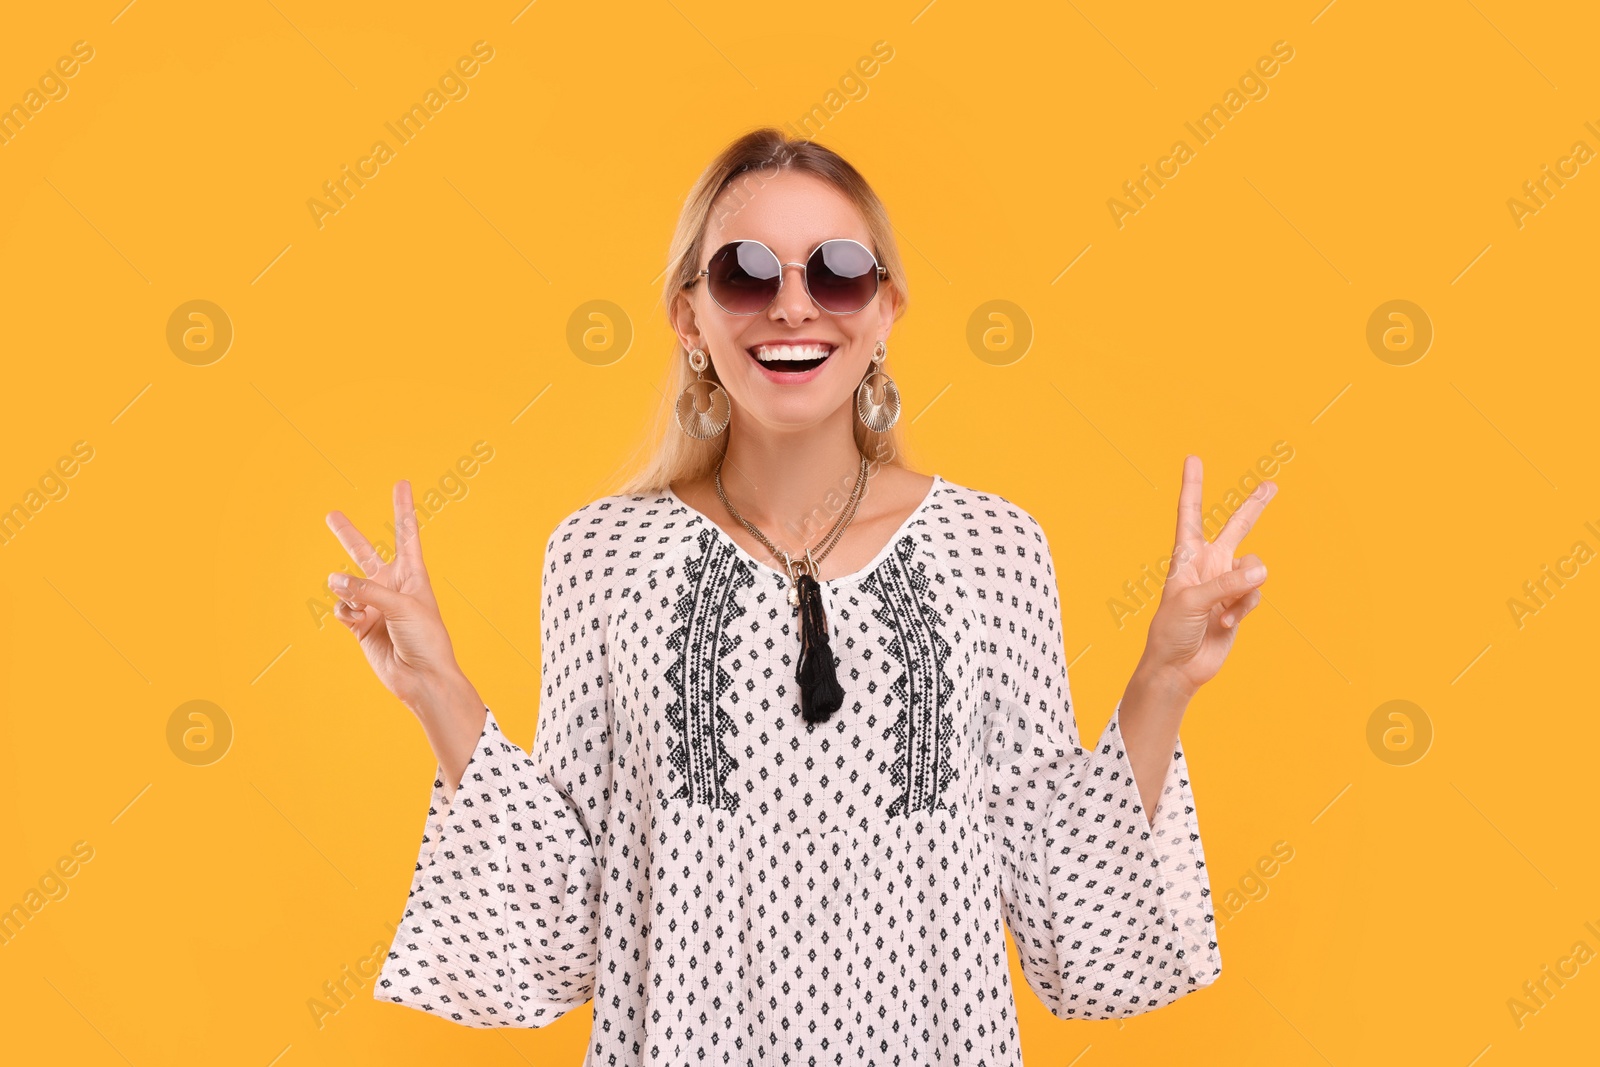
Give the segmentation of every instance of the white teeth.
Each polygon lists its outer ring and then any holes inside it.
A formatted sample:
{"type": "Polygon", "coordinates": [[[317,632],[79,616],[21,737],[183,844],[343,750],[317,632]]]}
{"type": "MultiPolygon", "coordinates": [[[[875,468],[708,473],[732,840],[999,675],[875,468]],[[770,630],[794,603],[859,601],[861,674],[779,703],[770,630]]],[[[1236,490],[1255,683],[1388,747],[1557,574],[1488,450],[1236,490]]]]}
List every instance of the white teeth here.
{"type": "Polygon", "coordinates": [[[764,361],[794,361],[824,358],[832,352],[834,346],[824,345],[795,345],[777,344],[778,345],[756,345],[752,350],[756,357],[764,361]]]}

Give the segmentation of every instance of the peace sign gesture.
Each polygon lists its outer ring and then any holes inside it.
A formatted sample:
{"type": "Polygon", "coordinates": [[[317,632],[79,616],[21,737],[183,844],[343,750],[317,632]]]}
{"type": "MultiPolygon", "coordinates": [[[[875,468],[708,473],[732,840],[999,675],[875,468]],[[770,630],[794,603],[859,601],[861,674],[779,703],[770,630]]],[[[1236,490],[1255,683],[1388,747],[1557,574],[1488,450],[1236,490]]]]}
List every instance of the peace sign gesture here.
{"type": "Polygon", "coordinates": [[[395,557],[385,564],[375,549],[340,510],[327,513],[326,522],[366,577],[356,579],[337,571],[329,576],[329,588],[342,599],[333,613],[356,637],[368,661],[384,685],[417,714],[422,714],[423,706],[460,673],[423,561],[410,483],[402,479],[393,490],[395,557]]]}
{"type": "Polygon", "coordinates": [[[1174,554],[1159,607],[1151,622],[1142,664],[1176,679],[1191,692],[1216,675],[1234,642],[1238,622],[1259,604],[1267,569],[1255,553],[1234,558],[1234,551],[1276,493],[1277,483],[1265,480],[1230,517],[1213,541],[1205,541],[1202,512],[1202,465],[1199,456],[1188,455],[1185,460],[1179,500],[1174,554]]]}

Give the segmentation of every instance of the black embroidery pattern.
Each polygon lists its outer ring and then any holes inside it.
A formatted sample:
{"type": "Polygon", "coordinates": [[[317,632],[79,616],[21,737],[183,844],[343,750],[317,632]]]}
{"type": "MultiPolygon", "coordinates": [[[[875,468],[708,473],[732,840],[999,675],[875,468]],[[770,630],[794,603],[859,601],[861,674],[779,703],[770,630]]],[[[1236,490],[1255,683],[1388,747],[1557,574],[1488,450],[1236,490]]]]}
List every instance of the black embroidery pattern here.
{"type": "Polygon", "coordinates": [[[740,590],[754,585],[754,577],[731,543],[721,542],[707,529],[698,534],[699,552],[686,559],[684,566],[689,585],[675,607],[672,621],[681,623],[667,639],[667,648],[675,654],[664,676],[673,698],[664,715],[673,732],[669,737],[669,759],[682,781],[672,798],[735,812],[739,795],[727,788],[728,773],[738,766],[725,741],[738,732],[727,706],[739,700],[722,659],[738,648],[743,636],[732,632],[731,624],[746,612],[737,595],[740,590]]]}
{"type": "Polygon", "coordinates": [[[894,739],[897,756],[890,780],[899,791],[887,810],[890,817],[906,817],[917,811],[950,810],[943,793],[955,774],[951,752],[954,724],[948,703],[955,685],[943,668],[952,648],[939,629],[940,617],[928,595],[928,576],[920,560],[916,560],[916,540],[907,534],[898,540],[892,552],[862,581],[862,589],[883,602],[872,614],[890,630],[886,654],[903,667],[890,690],[899,715],[884,737],[894,739]]]}

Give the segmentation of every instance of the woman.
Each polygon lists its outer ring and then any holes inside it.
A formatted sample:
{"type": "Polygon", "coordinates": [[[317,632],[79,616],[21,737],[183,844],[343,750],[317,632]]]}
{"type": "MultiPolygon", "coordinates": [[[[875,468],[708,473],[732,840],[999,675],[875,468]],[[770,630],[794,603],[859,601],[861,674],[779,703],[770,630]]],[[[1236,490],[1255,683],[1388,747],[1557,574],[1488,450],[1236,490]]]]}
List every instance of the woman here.
{"type": "Polygon", "coordinates": [[[883,360],[891,327],[905,306],[905,282],[885,209],[856,170],[828,149],[763,129],[734,141],[699,178],[679,221],[666,282],[667,315],[681,343],[666,435],[635,482],[569,514],[544,547],[542,695],[531,757],[510,743],[456,662],[423,566],[408,482],[395,487],[396,557],[386,565],[339,511],[327,519],[367,578],[330,581],[344,602],[337,610],[382,680],[419,718],[440,763],[410,898],[374,995],[472,1026],[541,1026],[594,999],[589,1063],[1021,1063],[1003,928],[1011,929],[1030,986],[1058,1017],[1108,1018],[1150,1011],[1213,982],[1221,970],[1201,844],[1178,728],[1189,699],[1220,667],[1265,575],[1257,557],[1232,554],[1277,487],[1265,481],[1209,543],[1201,530],[1201,463],[1185,458],[1174,563],[1140,663],[1096,749],[1080,749],[1070,702],[1054,566],[1040,523],[1010,501],[904,467],[894,430],[899,401],[883,360]]]}

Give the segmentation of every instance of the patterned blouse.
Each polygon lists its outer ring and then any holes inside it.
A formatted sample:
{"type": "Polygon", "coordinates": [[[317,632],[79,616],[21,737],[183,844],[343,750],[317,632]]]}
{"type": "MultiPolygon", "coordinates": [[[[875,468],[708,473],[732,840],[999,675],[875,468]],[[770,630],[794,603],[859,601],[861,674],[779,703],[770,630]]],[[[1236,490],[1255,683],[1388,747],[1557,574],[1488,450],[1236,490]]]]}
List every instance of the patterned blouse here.
{"type": "Polygon", "coordinates": [[[1027,983],[1057,1017],[1103,1019],[1151,1011],[1216,981],[1221,965],[1202,845],[1184,752],[1175,750],[1152,824],[1142,807],[1119,731],[1120,702],[1096,748],[1080,748],[1069,692],[1056,575],[1041,524],[1015,504],[935,477],[927,496],[867,566],[820,583],[845,703],[824,723],[802,721],[794,677],[800,640],[786,572],[752,555],[675,494],[602,497],[560,521],[544,549],[541,702],[531,754],[507,741],[492,711],[454,796],[436,776],[415,875],[375,996],[473,1027],[540,1027],[594,1000],[587,1064],[1021,1064],[1005,929],[1010,929],[1027,983]]]}

